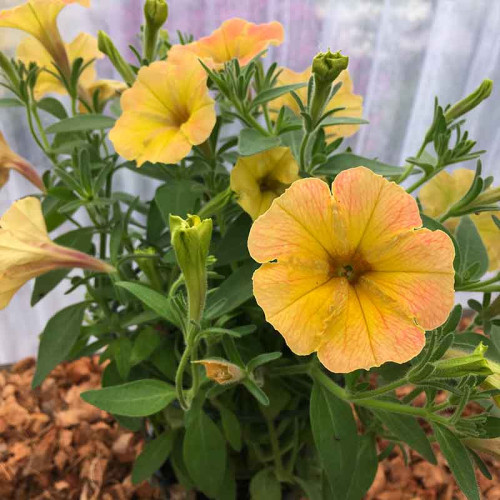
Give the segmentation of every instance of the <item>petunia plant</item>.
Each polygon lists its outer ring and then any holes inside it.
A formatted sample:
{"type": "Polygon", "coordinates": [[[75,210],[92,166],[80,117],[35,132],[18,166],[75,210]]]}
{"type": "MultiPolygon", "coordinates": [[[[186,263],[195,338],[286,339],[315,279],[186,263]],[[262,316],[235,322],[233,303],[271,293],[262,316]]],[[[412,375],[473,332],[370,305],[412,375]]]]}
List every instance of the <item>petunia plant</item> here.
{"type": "Polygon", "coordinates": [[[476,141],[467,134],[467,114],[490,95],[493,83],[486,79],[472,94],[449,106],[434,102],[434,115],[420,148],[400,166],[358,154],[343,142],[365,125],[361,95],[355,95],[346,55],[328,50],[315,56],[309,68],[297,73],[264,57],[269,47],[281,45],[285,36],[280,23],[255,24],[242,19],[229,19],[211,34],[197,40],[168,26],[168,7],[164,0],[146,0],[139,44],[122,54],[108,35],[80,33],[71,43],[62,40],[56,17],[68,3],[90,8],[90,0],[29,0],[18,7],[0,12],[0,27],[22,30],[26,35],[12,59],[0,53],[1,83],[10,93],[0,104],[24,109],[29,130],[46,159],[44,173],[8,145],[9,127],[0,136],[0,189],[14,175],[23,175],[35,188],[31,195],[15,202],[0,218],[0,308],[6,307],[19,288],[34,278],[32,305],[60,286],[75,302],[54,314],[41,334],[34,388],[61,362],[93,354],[104,366],[101,389],[82,393],[82,399],[112,414],[118,424],[143,435],[146,443],[132,470],[132,482],[165,480],[214,499],[361,499],[373,482],[379,463],[396,448],[411,448],[433,464],[439,447],[463,492],[471,500],[479,499],[475,468],[488,477],[481,453],[499,454],[500,440],[500,189],[493,178],[484,176],[476,141]],[[116,188],[117,173],[149,182],[157,189],[152,200],[116,188]],[[114,67],[121,80],[100,80],[95,61],[104,58],[114,67]],[[455,295],[476,293],[464,312],[455,295]]]}

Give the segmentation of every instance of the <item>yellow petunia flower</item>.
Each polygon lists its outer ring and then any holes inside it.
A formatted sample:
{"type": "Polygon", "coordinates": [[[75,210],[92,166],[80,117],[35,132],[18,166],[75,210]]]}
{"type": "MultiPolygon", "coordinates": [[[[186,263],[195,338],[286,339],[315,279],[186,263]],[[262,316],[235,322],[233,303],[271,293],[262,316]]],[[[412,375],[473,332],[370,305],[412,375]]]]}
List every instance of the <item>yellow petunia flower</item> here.
{"type": "Polygon", "coordinates": [[[33,165],[12,150],[7,143],[2,133],[0,131],[0,189],[6,184],[9,179],[11,170],[15,170],[25,177],[26,179],[43,192],[45,192],[45,187],[43,181],[37,172],[33,165]]]}
{"type": "Polygon", "coordinates": [[[255,221],[250,232],[248,245],[251,256],[262,265],[255,273],[253,279],[254,294],[267,319],[284,337],[291,350],[302,356],[316,351],[323,365],[333,372],[348,372],[358,369],[367,369],[391,361],[402,363],[414,358],[425,345],[425,332],[442,324],[448,316],[454,301],[454,248],[451,240],[444,232],[421,229],[422,223],[416,201],[399,186],[363,167],[358,167],[341,172],[335,179],[331,191],[325,182],[312,178],[298,180],[280,197],[274,201],[270,209],[255,221]]]}
{"type": "Polygon", "coordinates": [[[291,183],[299,179],[299,167],[289,147],[278,147],[253,155],[239,158],[230,175],[230,188],[238,195],[238,203],[254,220],[267,211],[275,198],[279,197],[291,183]]]}
{"type": "Polygon", "coordinates": [[[168,57],[172,60],[178,60],[183,58],[185,53],[189,52],[195,55],[211,68],[216,69],[222,69],[225,63],[237,58],[240,66],[244,66],[260,53],[265,50],[271,45],[280,45],[284,39],[284,32],[283,27],[280,23],[275,21],[258,25],[239,18],[233,18],[223,22],[220,27],[208,36],[186,45],[175,45],[170,49],[168,57]]]}
{"type": "MultiPolygon", "coordinates": [[[[446,213],[449,208],[466,194],[472,184],[475,174],[473,170],[460,168],[455,170],[451,173],[443,170],[429,181],[419,192],[419,197],[425,214],[436,218],[446,213]]],[[[500,216],[500,211],[490,211],[470,215],[470,219],[474,222],[488,253],[489,261],[489,270],[494,271],[500,269],[500,230],[492,219],[492,215],[500,216]]],[[[459,217],[445,220],[444,225],[451,231],[455,231],[460,221],[459,217]]],[[[489,188],[485,193],[491,192],[489,188]]]]}
{"type": "MultiPolygon", "coordinates": [[[[93,60],[104,57],[102,53],[98,50],[97,39],[86,33],[80,33],[71,43],[64,44],[69,60],[71,66],[77,58],[82,58],[84,65],[93,60]]],[[[30,37],[24,39],[19,45],[17,51],[17,58],[27,65],[32,62],[36,62],[39,68],[44,68],[49,70],[55,72],[51,56],[40,42],[34,38],[30,37]]],[[[46,71],[40,71],[37,80],[34,91],[36,99],[40,99],[45,95],[53,92],[61,94],[66,94],[66,88],[58,78],[46,71]]],[[[88,89],[95,84],[96,75],[95,66],[92,62],[85,69],[80,76],[79,83],[83,88],[88,89]]]]}
{"type": "Polygon", "coordinates": [[[29,280],[54,269],[74,267],[108,273],[114,271],[113,267],[106,263],[88,255],[70,248],[60,246],[52,242],[48,236],[40,202],[37,198],[27,197],[14,203],[0,219],[0,309],[5,308],[15,293],[29,280]]]}
{"type": "Polygon", "coordinates": [[[201,144],[208,138],[215,124],[216,118],[214,102],[209,93],[206,81],[207,75],[202,67],[194,57],[187,57],[177,62],[159,61],[141,69],[133,86],[124,92],[121,98],[122,115],[117,121],[109,136],[117,152],[128,160],[136,160],[139,167],[146,161],[154,163],[176,163],[188,155],[193,145],[201,144]]]}
{"type": "MultiPolygon", "coordinates": [[[[362,96],[353,93],[353,84],[348,70],[343,70],[333,84],[334,85],[340,82],[343,84],[326,107],[325,112],[337,108],[346,108],[335,113],[334,117],[342,117],[361,118],[363,110],[362,104],[363,100],[362,96]]],[[[312,73],[310,67],[300,73],[295,72],[287,68],[283,68],[277,80],[277,86],[282,86],[300,83],[307,83],[312,73]]],[[[358,131],[360,125],[337,125],[324,128],[328,143],[340,137],[350,137],[358,131]]],[[[276,117],[281,107],[285,106],[292,110],[298,117],[301,113],[298,105],[294,98],[289,94],[285,94],[270,102],[270,110],[272,115],[276,117]]],[[[294,90],[305,105],[307,102],[307,87],[294,90]]]]}
{"type": "Polygon", "coordinates": [[[70,4],[77,3],[86,7],[90,7],[90,0],[28,0],[26,3],[10,9],[0,11],[0,27],[14,28],[30,34],[40,42],[51,56],[53,60],[61,69],[65,74],[69,75],[69,62],[63,42],[57,26],[57,18],[61,10],[66,6],[70,4]]]}

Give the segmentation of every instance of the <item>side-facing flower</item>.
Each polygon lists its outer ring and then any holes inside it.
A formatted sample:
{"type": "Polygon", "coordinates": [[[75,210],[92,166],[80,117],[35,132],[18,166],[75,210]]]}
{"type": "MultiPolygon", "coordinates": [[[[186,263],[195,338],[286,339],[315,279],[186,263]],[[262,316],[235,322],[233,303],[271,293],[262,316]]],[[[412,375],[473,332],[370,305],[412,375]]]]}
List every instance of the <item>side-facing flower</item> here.
{"type": "MultiPolygon", "coordinates": [[[[337,108],[346,108],[336,112],[334,117],[344,117],[361,118],[363,110],[362,104],[363,100],[362,96],[353,93],[353,84],[348,70],[343,70],[333,84],[341,83],[343,84],[325,108],[325,112],[337,108]]],[[[295,72],[287,68],[281,68],[281,72],[278,78],[277,85],[282,86],[298,83],[307,83],[312,73],[310,67],[300,73],[295,72]]],[[[358,131],[360,125],[333,125],[325,128],[326,139],[330,142],[340,137],[350,137],[358,131]]],[[[282,106],[286,106],[299,116],[300,112],[299,106],[293,97],[289,94],[285,94],[270,102],[270,109],[273,116],[276,116],[282,106]]],[[[304,104],[307,103],[307,86],[294,91],[301,99],[304,104]]]]}
{"type": "Polygon", "coordinates": [[[70,4],[77,3],[86,7],[90,7],[90,0],[28,0],[27,2],[11,9],[0,11],[0,27],[5,27],[17,29],[28,33],[34,37],[43,45],[54,61],[66,75],[69,75],[69,63],[64,44],[57,26],[57,18],[61,10],[66,6],[70,4]]]}
{"type": "Polygon", "coordinates": [[[194,363],[203,365],[206,371],[206,376],[210,379],[221,385],[231,384],[239,381],[243,379],[245,375],[242,369],[236,365],[223,359],[212,358],[214,359],[206,359],[195,361],[194,363]]]}
{"type": "Polygon", "coordinates": [[[238,197],[238,203],[254,220],[267,211],[275,198],[279,197],[291,183],[299,179],[299,167],[289,147],[278,147],[253,155],[239,158],[230,175],[230,189],[235,192],[238,197]]]}
{"type": "Polygon", "coordinates": [[[358,167],[341,172],[334,181],[331,193],[327,184],[318,179],[310,178],[297,181],[280,197],[274,201],[270,209],[255,221],[250,232],[248,245],[251,256],[263,265],[253,274],[254,294],[267,319],[283,336],[292,351],[302,355],[317,352],[320,361],[332,372],[346,372],[378,366],[388,361],[405,362],[417,355],[425,345],[425,331],[435,328],[445,321],[453,305],[454,295],[454,248],[451,240],[444,232],[421,229],[422,223],[416,201],[399,186],[363,167],[358,167]]]}
{"type": "MultiPolygon", "coordinates": [[[[461,168],[450,173],[443,170],[430,180],[419,192],[419,198],[425,213],[432,217],[438,217],[446,213],[450,207],[460,200],[468,191],[474,179],[475,174],[473,170],[461,168]]],[[[489,211],[470,215],[471,219],[475,224],[488,253],[489,261],[489,271],[500,269],[500,231],[493,220],[492,215],[500,216],[500,211],[489,211]]],[[[453,232],[459,224],[460,218],[451,218],[443,222],[445,226],[453,232]]],[[[479,196],[483,196],[493,191],[491,187],[479,196]]]]}
{"type": "Polygon", "coordinates": [[[168,57],[173,60],[182,59],[188,51],[204,61],[206,65],[214,69],[222,69],[225,63],[237,58],[240,66],[244,66],[260,53],[265,50],[271,45],[280,45],[284,39],[284,33],[283,26],[278,22],[274,21],[269,23],[259,24],[252,23],[240,18],[233,18],[223,22],[220,27],[208,36],[186,45],[175,45],[170,49],[168,57]]]}
{"type": "Polygon", "coordinates": [[[209,94],[206,81],[207,76],[203,68],[194,57],[186,57],[178,62],[164,61],[156,62],[140,70],[136,81],[132,87],[124,92],[121,98],[122,115],[117,121],[109,136],[117,152],[128,160],[136,160],[139,167],[146,161],[154,163],[176,163],[188,155],[193,146],[204,142],[209,136],[215,124],[216,118],[214,102],[209,94]]]}
{"type": "Polygon", "coordinates": [[[76,250],[58,245],[52,242],[48,236],[40,201],[32,196],[15,202],[0,219],[0,309],[5,308],[15,293],[29,280],[54,269],[74,267],[108,273],[114,271],[113,267],[106,263],[76,250]]]}
{"type": "Polygon", "coordinates": [[[14,170],[18,172],[26,178],[30,182],[39,189],[44,192],[45,188],[43,181],[37,172],[34,166],[32,165],[25,159],[13,151],[12,150],[7,143],[2,133],[0,131],[0,188],[2,188],[9,179],[10,171],[14,170]]]}
{"type": "MultiPolygon", "coordinates": [[[[59,79],[44,69],[55,72],[52,62],[52,56],[38,40],[29,36],[23,40],[19,45],[17,51],[17,58],[27,65],[34,61],[42,71],[38,75],[34,91],[36,100],[48,93],[55,92],[61,94],[66,94],[66,88],[59,79]]],[[[96,74],[95,66],[91,61],[105,56],[98,50],[97,41],[94,37],[86,33],[79,33],[71,43],[64,44],[68,57],[71,66],[77,58],[83,58],[83,65],[87,65],[79,79],[79,83],[85,90],[95,84],[96,74]]]]}

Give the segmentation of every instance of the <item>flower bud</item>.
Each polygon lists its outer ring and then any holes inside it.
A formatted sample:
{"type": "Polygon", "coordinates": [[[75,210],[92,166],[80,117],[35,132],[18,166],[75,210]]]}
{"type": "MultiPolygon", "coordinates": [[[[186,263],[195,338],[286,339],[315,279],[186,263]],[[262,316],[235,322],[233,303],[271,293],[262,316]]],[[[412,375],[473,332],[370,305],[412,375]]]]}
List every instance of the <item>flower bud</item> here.
{"type": "Polygon", "coordinates": [[[329,51],[325,53],[319,53],[314,57],[312,65],[312,71],[314,78],[314,87],[310,104],[309,111],[312,121],[314,127],[318,122],[323,112],[331,97],[332,84],[342,71],[346,69],[348,65],[348,57],[340,55],[340,52],[332,53],[329,51]]]}
{"type": "Polygon", "coordinates": [[[194,363],[203,365],[206,371],[206,376],[210,379],[221,385],[231,384],[242,380],[245,376],[244,371],[236,365],[228,361],[221,359],[206,359],[195,361],[194,363]]]}
{"type": "Polygon", "coordinates": [[[441,378],[452,378],[461,377],[469,375],[488,376],[495,374],[490,365],[490,361],[483,356],[488,349],[484,344],[480,343],[472,353],[468,354],[459,350],[449,349],[445,354],[444,359],[437,361],[434,365],[436,369],[433,374],[434,377],[441,378]]]}
{"type": "Polygon", "coordinates": [[[16,90],[19,88],[19,79],[14,67],[11,61],[4,53],[0,51],[0,67],[3,72],[8,80],[16,90]]]}
{"type": "Polygon", "coordinates": [[[121,75],[128,86],[132,86],[136,78],[136,76],[129,64],[124,59],[119,52],[108,35],[102,31],[98,31],[98,47],[101,52],[107,55],[114,67],[121,75]]]}
{"type": "Polygon", "coordinates": [[[146,0],[144,7],[145,22],[144,35],[144,56],[149,61],[153,61],[155,57],[158,35],[160,30],[168,18],[168,6],[165,0],[146,0]]]}
{"type": "Polygon", "coordinates": [[[456,119],[470,111],[479,105],[484,100],[490,96],[493,86],[492,80],[486,79],[479,85],[479,87],[466,97],[449,108],[444,114],[446,122],[448,123],[456,119]]]}
{"type": "Polygon", "coordinates": [[[319,53],[314,57],[312,65],[312,70],[316,83],[320,82],[326,84],[332,84],[334,81],[340,74],[343,70],[347,69],[349,58],[346,56],[342,56],[340,52],[333,53],[329,50],[325,53],[319,53]]]}
{"type": "Polygon", "coordinates": [[[188,293],[189,319],[199,323],[204,309],[207,289],[207,272],[206,265],[212,234],[212,219],[201,220],[199,216],[189,214],[186,220],[178,216],[170,215],[170,224],[171,240],[178,264],[183,274],[188,293]]]}
{"type": "Polygon", "coordinates": [[[475,438],[468,438],[461,440],[465,445],[471,448],[476,451],[489,454],[497,459],[500,459],[500,438],[485,439],[475,438]]]}

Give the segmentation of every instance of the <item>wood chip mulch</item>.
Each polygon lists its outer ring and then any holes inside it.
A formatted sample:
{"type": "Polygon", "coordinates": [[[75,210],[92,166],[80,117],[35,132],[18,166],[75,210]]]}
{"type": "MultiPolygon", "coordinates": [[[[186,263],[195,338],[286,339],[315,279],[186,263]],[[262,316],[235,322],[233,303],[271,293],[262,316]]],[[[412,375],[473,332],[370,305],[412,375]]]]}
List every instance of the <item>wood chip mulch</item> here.
{"type": "MultiPolygon", "coordinates": [[[[85,358],[58,366],[36,391],[31,389],[31,381],[34,373],[35,359],[27,358],[13,365],[10,370],[0,371],[0,499],[39,500],[99,500],[160,499],[165,498],[162,490],[145,482],[137,486],[132,485],[130,476],[133,462],[144,445],[141,437],[121,427],[106,413],[82,401],[79,392],[99,387],[102,368],[95,358],[85,358]]],[[[413,451],[407,450],[409,462],[406,466],[402,452],[397,448],[379,466],[375,480],[366,497],[367,500],[467,500],[459,491],[441,454],[436,450],[438,465],[429,464],[413,451]]],[[[483,497],[488,500],[500,500],[500,462],[484,456],[494,479],[489,480],[477,474],[483,497]]],[[[182,492],[171,490],[170,498],[187,498],[182,492]]],[[[387,444],[381,441],[379,447],[381,451],[387,444]]]]}

